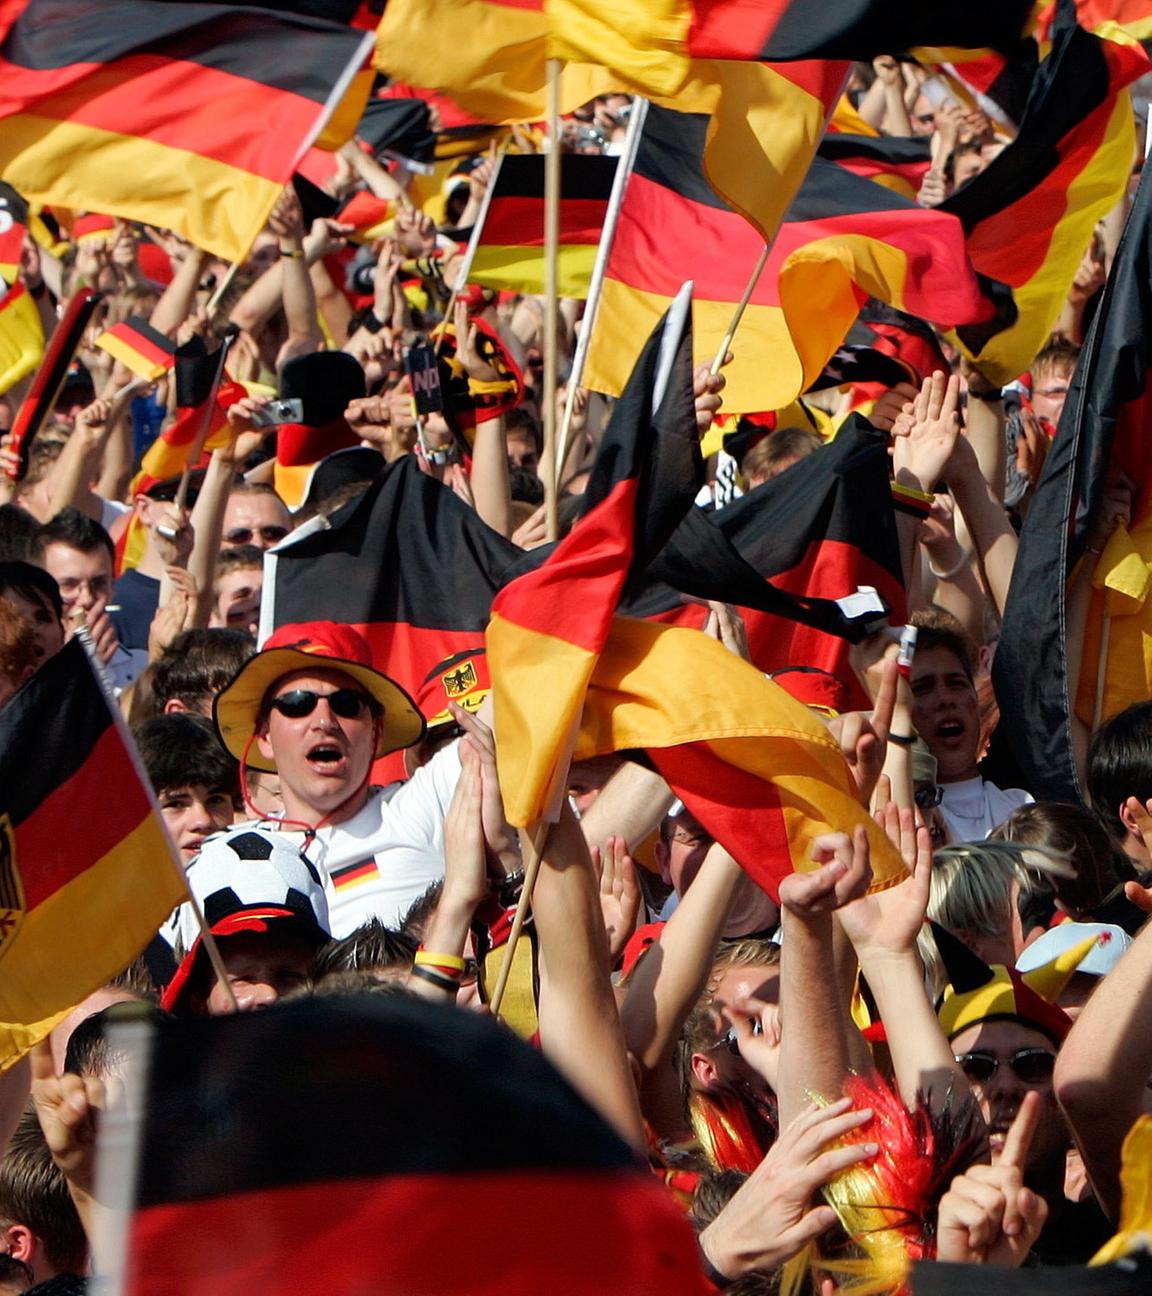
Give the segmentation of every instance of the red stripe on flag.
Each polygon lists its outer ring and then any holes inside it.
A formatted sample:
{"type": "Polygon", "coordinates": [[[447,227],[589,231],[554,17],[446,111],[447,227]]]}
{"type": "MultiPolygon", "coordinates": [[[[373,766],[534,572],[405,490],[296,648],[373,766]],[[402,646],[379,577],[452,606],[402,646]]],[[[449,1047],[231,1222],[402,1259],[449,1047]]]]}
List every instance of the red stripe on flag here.
{"type": "Polygon", "coordinates": [[[345,1292],[372,1290],[383,1294],[460,1292],[473,1296],[507,1296],[511,1292],[547,1290],[550,1296],[596,1296],[609,1291],[645,1296],[698,1296],[703,1289],[692,1231],[671,1197],[657,1180],[643,1172],[488,1171],[479,1167],[463,1173],[430,1173],[335,1180],[241,1192],[190,1202],[151,1206],[135,1213],[129,1247],[130,1284],[135,1296],[170,1296],[174,1291],[210,1290],[214,1296],[252,1296],[253,1292],[283,1293],[298,1290],[301,1273],[323,1273],[325,1288],[345,1292]],[[517,1207],[497,1230],[477,1201],[517,1202],[517,1207]],[[444,1245],[444,1219],[452,1219],[453,1245],[444,1245]],[[219,1247],[204,1247],[206,1236],[225,1240],[219,1247]]]}
{"type": "Polygon", "coordinates": [[[630,563],[639,480],[634,477],[618,481],[597,507],[591,511],[559,546],[546,564],[511,583],[497,594],[491,609],[510,622],[598,654],[608,634],[630,563]],[[622,548],[621,537],[628,537],[622,548]]]}
{"type": "Polygon", "coordinates": [[[789,8],[791,0],[691,0],[691,19],[688,36],[688,51],[692,58],[716,59],[757,60],[761,58],[767,42],[784,12],[789,8]]]}
{"type": "MultiPolygon", "coordinates": [[[[486,215],[480,246],[492,245],[536,247],[544,245],[544,198],[494,197],[486,215]]],[[[607,202],[596,199],[562,199],[559,206],[560,231],[559,240],[561,245],[595,245],[599,243],[607,210],[607,202]]]]}
{"type": "Polygon", "coordinates": [[[126,322],[122,322],[112,326],[107,332],[131,348],[141,356],[153,363],[169,367],[175,362],[172,350],[163,348],[126,322]]]}
{"type": "Polygon", "coordinates": [[[67,782],[54,789],[15,831],[16,865],[22,876],[26,908],[31,910],[87,870],[93,862],[102,858],[130,833],[151,813],[151,805],[139,783],[135,768],[119,732],[112,719],[85,762],[67,782]]]}
{"type": "Polygon", "coordinates": [[[57,70],[27,70],[0,58],[0,116],[24,113],[132,136],[194,153],[272,180],[282,180],[285,151],[307,135],[321,112],[316,101],[198,64],[154,55],[131,55],[109,65],[82,62],[57,70]],[[252,120],[259,120],[265,129],[252,131],[252,120]]]}

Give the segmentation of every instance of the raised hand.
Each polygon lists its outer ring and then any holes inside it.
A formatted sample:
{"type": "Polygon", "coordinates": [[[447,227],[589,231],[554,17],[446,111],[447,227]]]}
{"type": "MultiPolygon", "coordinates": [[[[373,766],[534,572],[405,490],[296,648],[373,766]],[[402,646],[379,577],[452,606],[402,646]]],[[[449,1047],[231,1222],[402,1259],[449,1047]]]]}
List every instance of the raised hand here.
{"type": "Polygon", "coordinates": [[[938,1242],[937,1259],[943,1261],[1018,1266],[1026,1259],[1046,1220],[1048,1209],[1044,1199],[1023,1185],[1023,1171],[1032,1137],[1040,1117],[1041,1099],[1037,1092],[1027,1092],[1006,1137],[1002,1156],[994,1166],[976,1164],[954,1179],[940,1202],[937,1231],[938,1242]]]}
{"type": "Polygon", "coordinates": [[[925,380],[915,400],[907,403],[891,428],[894,441],[894,467],[897,480],[920,490],[931,491],[939,480],[955,449],[960,432],[958,411],[959,377],[938,371],[925,380]]]}
{"type": "Polygon", "coordinates": [[[915,828],[912,812],[890,804],[883,810],[883,825],[891,837],[896,834],[895,843],[907,862],[912,858],[910,875],[897,885],[859,898],[838,910],[837,917],[862,961],[868,955],[903,954],[912,950],[925,919],[929,897],[932,862],[931,838],[926,828],[915,828]]]}
{"type": "Polygon", "coordinates": [[[609,836],[603,850],[593,843],[589,848],[594,870],[598,876],[601,909],[608,937],[611,960],[613,967],[619,961],[636,926],[641,904],[641,894],[634,860],[629,853],[626,839],[616,836],[609,836]]]}
{"type": "Polygon", "coordinates": [[[106,1107],[105,1083],[99,1078],[57,1073],[48,1041],[43,1039],[31,1052],[32,1101],[47,1144],[56,1165],[72,1186],[91,1197],[95,1176],[95,1147],[99,1113],[106,1107]]]}
{"type": "Polygon", "coordinates": [[[704,1254],[719,1273],[731,1280],[751,1272],[776,1269],[836,1222],[835,1212],[827,1205],[812,1206],[812,1197],[822,1185],[841,1172],[876,1155],[879,1147],[873,1142],[834,1147],[838,1139],[872,1119],[872,1108],[853,1110],[849,1099],[842,1099],[826,1107],[809,1106],[781,1134],[776,1143],[723,1210],[701,1233],[699,1241],[704,1254]]]}

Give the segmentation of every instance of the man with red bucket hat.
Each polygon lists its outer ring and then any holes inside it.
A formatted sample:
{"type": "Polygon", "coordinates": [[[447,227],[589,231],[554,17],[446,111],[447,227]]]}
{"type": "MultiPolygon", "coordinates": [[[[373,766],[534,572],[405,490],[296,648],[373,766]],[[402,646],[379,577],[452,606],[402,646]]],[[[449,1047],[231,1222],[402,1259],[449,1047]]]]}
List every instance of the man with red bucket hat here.
{"type": "MultiPolygon", "coordinates": [[[[289,837],[324,881],[333,936],[345,936],[372,916],[394,926],[410,904],[443,875],[443,821],[461,770],[457,742],[443,749],[406,782],[377,788],[370,782],[373,760],[420,741],[426,725],[415,703],[401,687],[375,668],[367,642],[355,629],[329,622],[313,622],[279,627],[216,698],[213,716],[223,744],[241,763],[243,769],[278,774],[284,816],[265,819],[248,803],[258,822],[239,825],[206,841],[196,863],[226,864],[242,870],[252,851],[289,837]]],[[[486,762],[493,762],[490,732],[473,717],[461,713],[460,721],[486,762]]],[[[490,847],[500,853],[512,838],[500,812],[485,815],[490,847]]],[[[494,763],[487,784],[495,788],[494,763]]]]}

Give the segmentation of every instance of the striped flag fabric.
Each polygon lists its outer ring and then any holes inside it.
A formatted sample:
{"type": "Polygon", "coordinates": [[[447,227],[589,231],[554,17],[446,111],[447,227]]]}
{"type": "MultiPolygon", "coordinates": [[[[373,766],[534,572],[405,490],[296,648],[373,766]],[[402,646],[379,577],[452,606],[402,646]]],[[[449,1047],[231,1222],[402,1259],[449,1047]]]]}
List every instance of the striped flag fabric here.
{"type": "Polygon", "coordinates": [[[1152,693],[1152,609],[1149,581],[1152,463],[1147,429],[1152,415],[1152,185],[1145,170],[1105,291],[1077,367],[1059,425],[1023,527],[994,668],[1002,731],[1037,797],[1073,801],[1080,799],[1072,732],[1073,707],[1084,725],[1092,727],[1098,680],[1102,680],[1102,721],[1152,693]],[[1067,585],[1080,561],[1095,564],[1085,629],[1080,680],[1067,678],[1067,585]],[[1136,486],[1129,520],[1116,528],[1101,555],[1084,553],[1109,483],[1126,477],[1136,486]]]}
{"type": "Polygon", "coordinates": [[[0,710],[0,951],[7,971],[0,985],[0,1068],[11,1065],[66,1016],[80,1000],[119,973],[140,954],[173,908],[187,897],[182,873],[132,742],[78,638],[72,638],[0,710]]]}
{"type": "Polygon", "coordinates": [[[1125,88],[1152,69],[1152,64],[1138,44],[1105,40],[1078,27],[1070,0],[1054,28],[1052,50],[1037,71],[1017,136],[986,168],[952,195],[936,210],[957,217],[964,227],[969,254],[977,271],[1011,286],[1019,315],[1014,325],[992,336],[972,336],[965,328],[956,328],[953,339],[989,380],[1006,385],[1025,371],[1053,328],[1096,224],[1118,201],[1130,176],[1135,147],[1132,105],[1125,88]]]}
{"type": "MultiPolygon", "coordinates": [[[[869,295],[940,325],[971,323],[974,332],[994,331],[1012,317],[1010,294],[978,276],[967,258],[962,228],[957,218],[915,204],[818,157],[785,217],[743,317],[726,373],[725,408],[738,413],[782,408],[813,383],[844,337],[869,295]]],[[[720,198],[709,183],[705,153],[706,117],[651,107],[622,202],[585,369],[585,385],[611,395],[623,390],[640,344],[676,292],[682,267],[691,267],[694,278],[697,362],[711,362],[765,244],[758,231],[720,198]]]]}
{"type": "Polygon", "coordinates": [[[208,3],[187,4],[164,0],[117,0],[114,12],[101,5],[78,6],[62,0],[11,0],[4,13],[10,24],[0,43],[0,173],[27,198],[79,211],[89,209],[178,231],[199,247],[230,261],[243,259],[297,165],[313,143],[334,149],[350,138],[369,92],[371,35],[295,13],[208,3]]]}
{"type": "Polygon", "coordinates": [[[780,879],[807,866],[813,836],[821,832],[866,827],[880,884],[903,875],[903,864],[857,799],[851,776],[830,733],[814,715],[747,663],[699,632],[616,615],[619,600],[661,551],[691,508],[700,464],[692,395],[691,331],[683,292],[646,347],[609,424],[580,520],[539,566],[512,579],[495,597],[486,638],[495,707],[494,722],[505,810],[510,823],[526,828],[552,816],[558,806],[569,761],[641,749],[707,831],[723,844],[758,884],[775,895],[780,879]]]}
{"type": "Polygon", "coordinates": [[[97,337],[95,344],[121,362],[136,376],[151,381],[159,379],[174,366],[176,353],[176,343],[151,325],[145,318],[131,315],[127,320],[114,324],[97,337]]]}
{"type": "MultiPolygon", "coordinates": [[[[470,254],[461,273],[466,282],[529,293],[544,291],[544,155],[504,155],[491,185],[470,254]]],[[[562,297],[586,298],[618,165],[616,157],[562,154],[559,215],[558,290],[562,297]]]]}
{"type": "Polygon", "coordinates": [[[175,349],[174,363],[177,415],[146,451],[141,461],[141,473],[156,480],[162,480],[181,474],[188,463],[188,457],[202,436],[201,453],[209,452],[226,443],[229,437],[227,409],[248,394],[245,385],[225,379],[223,368],[227,348],[223,346],[209,354],[201,338],[194,338],[175,349]]]}
{"type": "Polygon", "coordinates": [[[868,179],[908,199],[915,199],[925,176],[932,164],[930,140],[922,137],[872,136],[834,132],[826,135],[819,145],[818,156],[836,164],[860,178],[868,179]]]}
{"type": "Polygon", "coordinates": [[[0,394],[8,391],[37,367],[44,358],[44,342],[43,329],[37,305],[21,280],[8,286],[0,279],[0,394]]]}
{"type": "Polygon", "coordinates": [[[395,214],[394,205],[386,199],[379,198],[367,191],[361,191],[352,195],[338,212],[337,219],[342,223],[354,226],[353,240],[359,242],[369,242],[385,236],[395,214]]]}
{"type": "Polygon", "coordinates": [[[702,1296],[706,1290],[692,1230],[673,1198],[630,1148],[536,1050],[479,1014],[458,1013],[406,997],[363,995],[297,1000],[267,1012],[161,1024],[152,1051],[125,1268],[127,1296],[286,1294],[300,1291],[301,1273],[325,1273],[324,1286],[334,1292],[424,1293],[505,1296],[509,1293],[562,1292],[566,1296],[702,1296]],[[477,1202],[507,1202],[499,1228],[477,1202]],[[452,1244],[445,1245],[444,1219],[453,1219],[452,1244]],[[196,1149],[192,1157],[173,1157],[172,1148],[196,1149]]]}

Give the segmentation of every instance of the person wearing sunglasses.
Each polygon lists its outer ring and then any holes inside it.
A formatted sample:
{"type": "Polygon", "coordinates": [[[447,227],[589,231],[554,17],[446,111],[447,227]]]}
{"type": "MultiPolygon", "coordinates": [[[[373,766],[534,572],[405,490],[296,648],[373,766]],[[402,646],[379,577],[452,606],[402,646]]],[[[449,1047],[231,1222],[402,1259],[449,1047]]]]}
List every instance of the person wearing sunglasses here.
{"type": "Polygon", "coordinates": [[[252,545],[262,550],[271,548],[285,538],[294,525],[287,507],[273,488],[267,483],[240,482],[233,486],[225,507],[221,543],[222,549],[245,545],[252,545]]]}
{"type": "MultiPolygon", "coordinates": [[[[393,926],[416,898],[443,876],[443,821],[461,770],[457,743],[449,744],[403,783],[372,786],[373,761],[421,741],[426,725],[415,703],[398,684],[375,667],[368,643],[355,629],[325,621],[281,626],[216,697],[213,716],[223,744],[240,762],[242,775],[253,770],[278,775],[284,815],[268,819],[249,802],[250,821],[208,840],[190,870],[233,850],[231,844],[242,836],[246,851],[287,833],[322,879],[328,899],[333,936],[342,937],[373,917],[393,926]]],[[[480,733],[483,726],[467,715],[461,726],[480,733]]],[[[242,855],[231,862],[242,869],[242,855]]]]}
{"type": "MultiPolygon", "coordinates": [[[[987,965],[958,942],[937,930],[934,936],[950,977],[937,1013],[960,1069],[965,1073],[988,1127],[993,1166],[1004,1151],[1006,1135],[1027,1093],[1037,1092],[1043,1108],[1024,1166],[1025,1185],[1046,1200],[1050,1216],[1032,1251],[1037,1258],[1048,1264],[1083,1264],[1111,1235],[1112,1227],[1093,1198],[1070,1201],[1064,1194],[1072,1134],[1056,1101],[1053,1080],[1058,1051],[1071,1028],[1071,1018],[1053,1002],[1077,967],[1075,958],[1045,965],[1025,975],[1001,965],[987,965]]],[[[1077,953],[1084,958],[1094,941],[1088,939],[1077,953]]]]}

